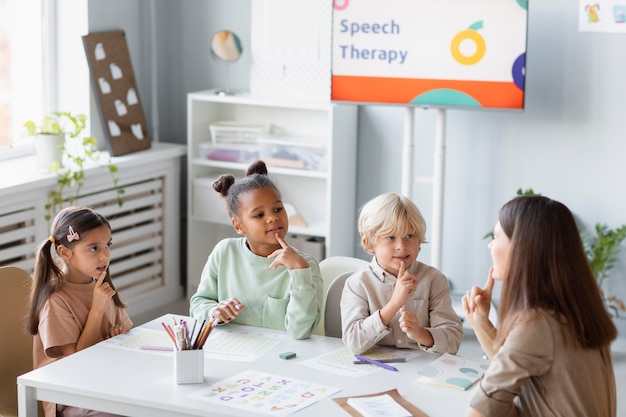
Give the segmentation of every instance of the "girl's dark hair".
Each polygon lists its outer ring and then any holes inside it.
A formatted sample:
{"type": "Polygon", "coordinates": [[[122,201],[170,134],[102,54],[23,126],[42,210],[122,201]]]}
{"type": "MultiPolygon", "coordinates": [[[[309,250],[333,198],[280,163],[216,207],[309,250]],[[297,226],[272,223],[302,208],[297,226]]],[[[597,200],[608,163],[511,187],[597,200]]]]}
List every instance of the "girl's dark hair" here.
{"type": "MultiPolygon", "coordinates": [[[[29,333],[34,335],[38,333],[39,317],[41,310],[51,294],[61,288],[66,281],[61,268],[53,257],[52,250],[56,252],[56,248],[61,245],[71,249],[77,244],[77,239],[69,243],[68,238],[70,226],[77,234],[81,235],[93,229],[104,225],[111,229],[110,223],[105,217],[87,207],[72,206],[62,210],[56,215],[51,227],[51,236],[39,245],[36,256],[30,300],[30,307],[27,319],[27,326],[29,333]]],[[[116,306],[125,308],[126,304],[121,299],[116,291],[113,299],[116,306]]],[[[111,279],[109,269],[104,279],[115,291],[115,287],[111,279]]]]}
{"type": "Polygon", "coordinates": [[[596,348],[605,346],[617,337],[617,330],[604,304],[602,296],[589,264],[575,219],[569,209],[561,203],[543,196],[519,196],[505,204],[499,212],[499,223],[511,243],[508,272],[503,282],[499,312],[498,342],[502,343],[512,328],[517,318],[535,308],[545,309],[560,315],[571,329],[580,345],[585,348],[596,348]]]}
{"type": "Polygon", "coordinates": [[[240,180],[236,180],[232,174],[221,174],[213,183],[213,188],[224,197],[228,214],[231,218],[238,216],[240,207],[240,195],[249,191],[261,189],[268,187],[272,188],[280,198],[281,194],[275,184],[271,181],[267,175],[268,171],[265,162],[258,160],[250,165],[246,171],[246,176],[240,180]]]}

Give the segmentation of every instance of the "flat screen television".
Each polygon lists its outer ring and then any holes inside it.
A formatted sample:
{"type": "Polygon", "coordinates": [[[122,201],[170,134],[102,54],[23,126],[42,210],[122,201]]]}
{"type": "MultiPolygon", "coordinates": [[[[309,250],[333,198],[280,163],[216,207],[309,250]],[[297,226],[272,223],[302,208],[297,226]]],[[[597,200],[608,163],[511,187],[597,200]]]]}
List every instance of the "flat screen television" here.
{"type": "Polygon", "coordinates": [[[428,107],[501,109],[523,110],[525,94],[525,72],[528,20],[528,0],[334,0],[333,13],[331,100],[335,102],[349,102],[363,104],[389,104],[428,107]]]}

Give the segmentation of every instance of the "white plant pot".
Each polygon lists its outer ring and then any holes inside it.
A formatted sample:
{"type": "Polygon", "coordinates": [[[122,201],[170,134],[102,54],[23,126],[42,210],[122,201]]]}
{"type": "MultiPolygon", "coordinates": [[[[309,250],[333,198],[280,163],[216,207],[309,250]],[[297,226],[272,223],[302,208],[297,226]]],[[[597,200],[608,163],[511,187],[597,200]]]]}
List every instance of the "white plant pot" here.
{"type": "Polygon", "coordinates": [[[59,134],[55,135],[51,134],[41,134],[35,136],[34,143],[37,159],[37,167],[40,172],[45,173],[50,171],[51,164],[58,162],[59,166],[62,166],[63,152],[65,141],[65,134],[59,134]]]}

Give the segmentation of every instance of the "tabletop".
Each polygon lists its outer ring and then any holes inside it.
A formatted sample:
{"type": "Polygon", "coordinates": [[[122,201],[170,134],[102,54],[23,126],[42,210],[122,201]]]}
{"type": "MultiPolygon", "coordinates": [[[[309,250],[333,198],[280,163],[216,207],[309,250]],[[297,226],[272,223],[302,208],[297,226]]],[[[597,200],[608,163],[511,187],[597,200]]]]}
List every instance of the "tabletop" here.
{"type": "MultiPolygon", "coordinates": [[[[357,377],[339,374],[305,364],[324,354],[345,349],[341,339],[314,335],[302,341],[281,336],[270,349],[253,360],[229,360],[204,357],[204,383],[179,385],[175,383],[173,352],[154,352],[138,349],[124,349],[112,346],[113,340],[103,342],[48,365],[18,377],[19,413],[21,417],[36,416],[36,400],[52,401],[129,416],[255,416],[266,415],[219,403],[209,403],[196,394],[222,381],[244,372],[253,371],[275,375],[337,389],[335,393],[298,411],[294,415],[303,417],[336,416],[348,415],[330,398],[366,395],[397,389],[400,395],[431,417],[458,416],[466,415],[470,393],[476,386],[471,387],[466,391],[417,383],[418,370],[438,358],[437,354],[417,352],[404,363],[393,363],[398,372],[376,367],[372,372],[357,377]],[[284,352],[296,352],[295,358],[286,360],[279,357],[284,352]]],[[[472,333],[466,335],[458,355],[479,360],[483,352],[472,333]]],[[[282,332],[230,324],[216,329],[216,334],[244,329],[261,332],[267,335],[286,335],[282,332]]],[[[183,316],[166,315],[143,325],[138,329],[160,330],[165,333],[161,324],[183,316]]],[[[624,385],[624,357],[618,355],[620,371],[616,371],[619,387],[624,385]]]]}

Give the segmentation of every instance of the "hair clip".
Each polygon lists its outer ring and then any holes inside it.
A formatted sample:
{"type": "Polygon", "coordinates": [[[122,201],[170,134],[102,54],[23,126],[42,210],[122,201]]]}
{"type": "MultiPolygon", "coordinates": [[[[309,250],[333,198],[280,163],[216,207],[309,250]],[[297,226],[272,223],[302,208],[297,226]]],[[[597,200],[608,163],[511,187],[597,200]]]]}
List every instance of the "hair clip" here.
{"type": "Polygon", "coordinates": [[[67,238],[68,242],[71,242],[75,240],[79,240],[80,238],[79,234],[73,230],[72,226],[70,226],[69,225],[67,238]]]}

